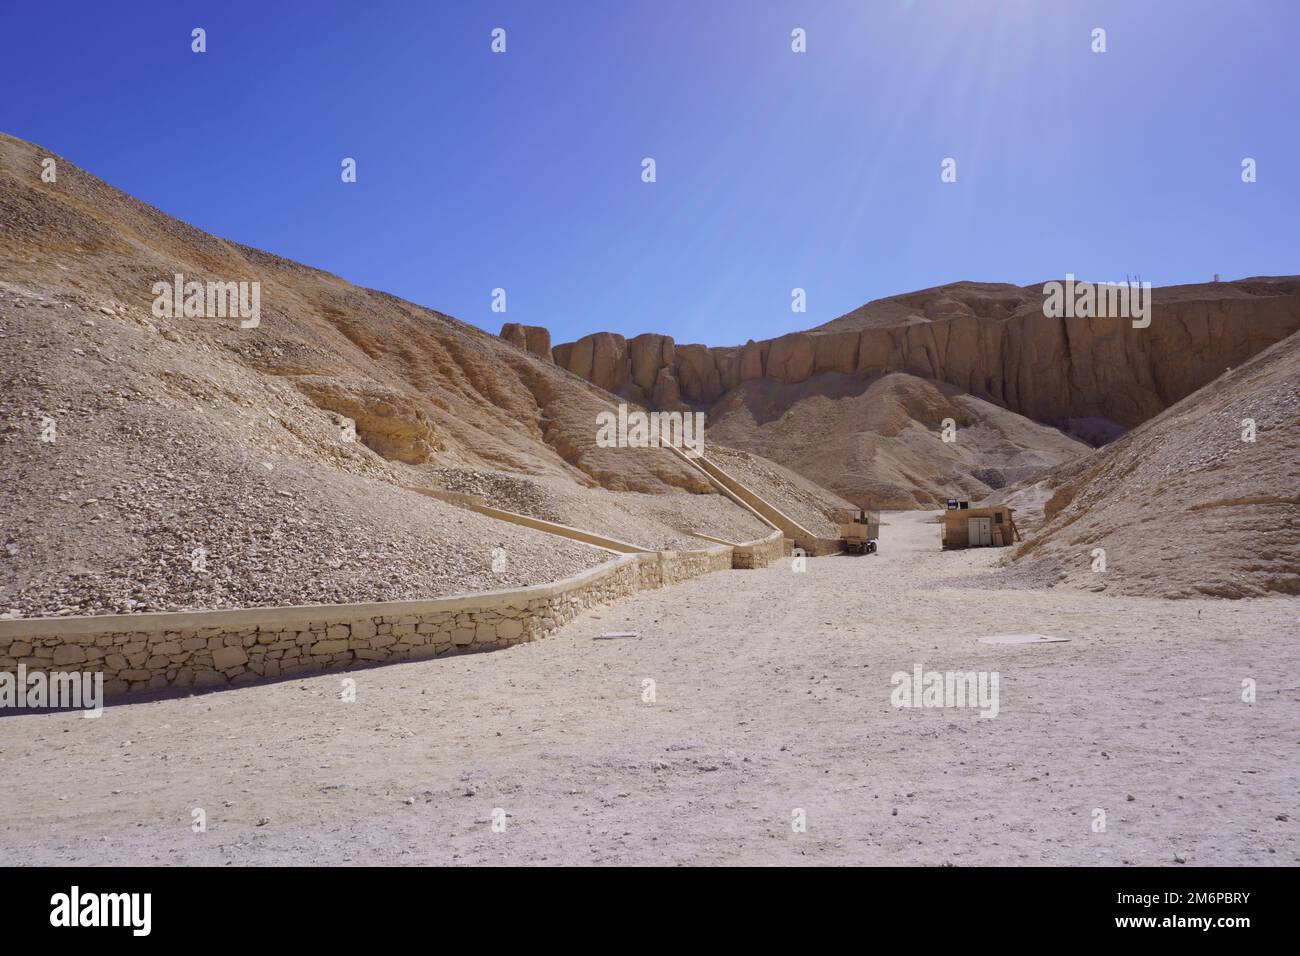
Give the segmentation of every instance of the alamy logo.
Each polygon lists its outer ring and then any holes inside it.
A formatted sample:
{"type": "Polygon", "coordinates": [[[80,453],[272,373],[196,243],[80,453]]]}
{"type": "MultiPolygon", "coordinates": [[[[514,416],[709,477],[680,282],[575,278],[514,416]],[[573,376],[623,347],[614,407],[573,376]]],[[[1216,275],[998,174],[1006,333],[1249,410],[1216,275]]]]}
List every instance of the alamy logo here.
{"type": "Polygon", "coordinates": [[[999,690],[1000,676],[998,672],[953,672],[923,671],[922,665],[916,662],[911,673],[900,671],[890,677],[894,689],[891,694],[891,703],[894,708],[942,708],[967,707],[980,709],[980,718],[993,718],[999,714],[999,690]]]}
{"type": "Polygon", "coordinates": [[[155,282],[151,289],[155,297],[151,313],[157,318],[241,318],[240,328],[256,328],[260,323],[260,281],[209,281],[205,284],[197,281],[185,281],[183,274],[175,273],[172,282],[163,281],[155,282]]]}
{"type": "Polygon", "coordinates": [[[646,412],[638,410],[629,411],[626,403],[619,403],[617,416],[613,411],[602,411],[596,415],[597,426],[596,443],[600,448],[621,447],[640,448],[670,446],[682,450],[687,457],[698,458],[703,455],[705,414],[701,412],[646,412]]]}
{"type": "Polygon", "coordinates": [[[130,927],[136,937],[148,936],[151,931],[151,893],[81,893],[78,886],[72,885],[70,893],[55,893],[51,898],[50,925],[56,927],[130,927]]]}
{"type": "Polygon", "coordinates": [[[27,672],[26,665],[19,663],[16,674],[0,671],[0,708],[69,709],[83,709],[85,718],[97,718],[103,714],[103,672],[88,673],[55,671],[48,673],[41,671],[27,672]]]}
{"type": "Polygon", "coordinates": [[[1124,281],[1124,283],[1076,281],[1073,273],[1067,273],[1065,282],[1050,281],[1044,284],[1042,291],[1044,295],[1043,314],[1049,318],[1098,317],[1131,318],[1133,328],[1148,328],[1151,321],[1151,282],[1124,281]]]}

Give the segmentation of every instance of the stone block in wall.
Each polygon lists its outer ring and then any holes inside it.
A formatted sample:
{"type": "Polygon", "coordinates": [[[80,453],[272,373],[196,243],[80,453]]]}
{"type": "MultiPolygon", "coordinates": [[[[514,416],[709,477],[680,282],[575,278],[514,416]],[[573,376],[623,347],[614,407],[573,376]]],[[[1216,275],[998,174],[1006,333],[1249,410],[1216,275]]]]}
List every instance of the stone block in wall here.
{"type": "Polygon", "coordinates": [[[242,646],[231,646],[213,650],[212,655],[214,666],[221,671],[226,671],[243,664],[247,662],[248,656],[242,646]]]}
{"type": "Polygon", "coordinates": [[[51,656],[55,666],[60,666],[86,662],[86,656],[85,649],[79,645],[63,645],[52,649],[51,656]]]}
{"type": "Polygon", "coordinates": [[[347,639],[326,639],[317,642],[311,646],[310,651],[313,656],[324,656],[333,655],[346,650],[348,646],[347,639]]]}

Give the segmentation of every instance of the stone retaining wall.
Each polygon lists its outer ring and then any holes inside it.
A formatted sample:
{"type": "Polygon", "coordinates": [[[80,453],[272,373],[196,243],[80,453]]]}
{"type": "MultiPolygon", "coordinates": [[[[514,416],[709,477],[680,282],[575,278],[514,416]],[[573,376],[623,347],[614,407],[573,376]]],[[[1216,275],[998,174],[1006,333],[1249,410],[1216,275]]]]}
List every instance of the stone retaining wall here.
{"type": "Polygon", "coordinates": [[[804,551],[804,556],[811,557],[824,556],[841,553],[844,545],[840,539],[810,538],[793,543],[804,551]]]}
{"type": "Polygon", "coordinates": [[[644,589],[657,588],[732,566],[731,548],[720,546],[704,550],[623,556],[563,581],[526,588],[431,600],[360,604],[0,621],[0,671],[65,671],[103,672],[106,697],[162,688],[199,688],[236,685],[366,663],[419,659],[459,652],[500,648],[549,636],[588,607],[606,604],[644,589]]]}
{"type": "Polygon", "coordinates": [[[732,568],[731,547],[722,545],[702,550],[680,551],[664,551],[647,557],[641,564],[642,589],[667,586],[705,574],[732,568]]]}
{"type": "Polygon", "coordinates": [[[786,552],[786,540],[781,531],[775,531],[766,538],[744,543],[736,546],[732,550],[732,567],[739,569],[751,569],[765,567],[781,559],[786,552]]]}

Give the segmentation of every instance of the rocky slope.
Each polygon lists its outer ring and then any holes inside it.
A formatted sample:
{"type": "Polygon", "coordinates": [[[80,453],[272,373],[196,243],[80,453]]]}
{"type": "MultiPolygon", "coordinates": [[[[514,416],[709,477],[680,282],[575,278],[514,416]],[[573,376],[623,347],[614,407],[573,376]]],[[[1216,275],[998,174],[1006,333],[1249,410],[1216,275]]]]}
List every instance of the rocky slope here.
{"type": "Polygon", "coordinates": [[[768,527],[715,491],[701,474],[665,449],[598,448],[596,414],[611,407],[611,396],[548,360],[545,340],[523,333],[524,351],[455,319],[284,259],[202,233],[122,193],[58,156],[56,182],[41,181],[43,148],[0,135],[0,438],[0,612],[30,615],[409,598],[552,580],[607,558],[608,554],[473,515],[408,489],[448,487],[454,474],[529,486],[537,511],[651,548],[699,544],[685,532],[698,531],[734,540],[762,536],[768,527]],[[246,329],[235,319],[154,315],[154,284],[177,273],[192,281],[260,282],[261,324],[246,329]],[[505,565],[492,570],[496,548],[506,549],[505,565]],[[191,566],[196,551],[205,552],[206,571],[191,566]]]}
{"type": "Polygon", "coordinates": [[[1300,334],[1295,334],[1230,371],[1110,445],[1053,473],[1045,483],[1054,491],[1044,506],[1045,520],[1040,529],[1012,552],[1009,563],[1017,574],[1113,593],[1175,597],[1206,595],[1236,598],[1276,593],[1300,595],[1300,334]],[[1094,571],[1094,548],[1105,551],[1105,571],[1094,571]],[[1243,440],[1247,418],[1254,421],[1254,441],[1243,440]]]}
{"type": "Polygon", "coordinates": [[[902,373],[879,375],[822,373],[794,386],[765,379],[747,382],[725,394],[709,412],[711,440],[751,450],[774,461],[791,463],[804,476],[852,501],[875,508],[904,510],[940,506],[950,497],[983,498],[992,491],[1039,474],[1091,450],[1077,440],[945,384],[902,373]],[[945,419],[956,425],[950,443],[942,440],[945,419]]]}

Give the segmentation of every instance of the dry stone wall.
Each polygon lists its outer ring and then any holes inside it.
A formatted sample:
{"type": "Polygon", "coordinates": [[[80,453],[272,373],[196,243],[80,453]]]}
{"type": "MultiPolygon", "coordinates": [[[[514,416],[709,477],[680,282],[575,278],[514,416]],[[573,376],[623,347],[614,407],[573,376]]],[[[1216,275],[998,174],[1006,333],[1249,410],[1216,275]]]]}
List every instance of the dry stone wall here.
{"type": "Polygon", "coordinates": [[[738,545],[732,549],[732,567],[739,569],[751,569],[765,567],[781,559],[785,555],[786,540],[779,530],[766,538],[738,545]]]}
{"type": "Polygon", "coordinates": [[[659,552],[641,564],[643,589],[669,586],[705,574],[732,568],[731,547],[723,545],[703,550],[659,552]]]}
{"type": "Polygon", "coordinates": [[[731,548],[720,546],[698,551],[627,555],[555,584],[444,599],[373,604],[0,621],[0,671],[60,671],[103,672],[106,697],[167,688],[205,688],[245,684],[311,672],[501,648],[546,637],[575,618],[585,608],[606,604],[640,590],[660,587],[732,566],[731,548]]]}

